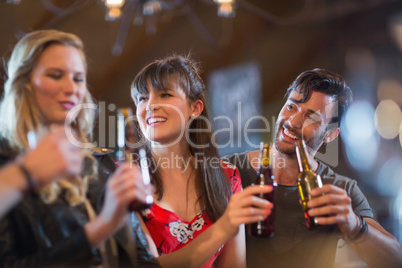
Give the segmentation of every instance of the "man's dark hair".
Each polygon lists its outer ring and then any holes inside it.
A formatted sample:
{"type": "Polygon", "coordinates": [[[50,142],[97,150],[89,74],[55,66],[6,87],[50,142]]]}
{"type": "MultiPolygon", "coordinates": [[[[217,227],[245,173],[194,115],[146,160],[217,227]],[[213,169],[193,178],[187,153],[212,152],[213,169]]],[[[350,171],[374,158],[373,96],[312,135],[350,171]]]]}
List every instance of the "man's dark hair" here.
{"type": "Polygon", "coordinates": [[[286,92],[285,97],[287,98],[293,90],[304,95],[298,102],[302,103],[306,102],[310,98],[313,91],[323,93],[332,96],[338,103],[338,113],[337,117],[332,118],[331,123],[340,123],[343,115],[349,106],[352,100],[353,95],[351,90],[344,80],[339,74],[323,69],[316,68],[316,69],[303,72],[297,77],[289,87],[286,92]]]}

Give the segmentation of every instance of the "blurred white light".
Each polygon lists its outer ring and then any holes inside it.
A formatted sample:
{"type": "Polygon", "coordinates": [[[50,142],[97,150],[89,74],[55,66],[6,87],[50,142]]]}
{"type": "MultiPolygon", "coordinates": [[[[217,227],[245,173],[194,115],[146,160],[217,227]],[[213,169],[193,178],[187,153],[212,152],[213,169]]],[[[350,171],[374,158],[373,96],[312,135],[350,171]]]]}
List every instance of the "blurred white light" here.
{"type": "Polygon", "coordinates": [[[382,166],[379,171],[377,183],[377,188],[380,193],[386,195],[395,195],[398,193],[402,186],[401,173],[402,175],[402,159],[394,157],[387,160],[382,166]]]}
{"type": "Polygon", "coordinates": [[[375,163],[378,151],[378,141],[372,136],[365,144],[357,142],[352,144],[346,144],[346,152],[347,158],[352,166],[356,169],[362,171],[370,171],[374,163],[375,163]]]}
{"type": "Polygon", "coordinates": [[[400,128],[399,133],[399,137],[401,148],[402,146],[402,122],[400,128]]]}
{"type": "Polygon", "coordinates": [[[397,104],[392,100],[384,100],[379,103],[376,109],[374,118],[375,126],[378,132],[382,138],[387,139],[393,139],[398,136],[400,127],[402,120],[402,113],[398,104],[397,104]]]}
{"type": "Polygon", "coordinates": [[[232,3],[235,1],[233,0],[215,0],[213,1],[219,4],[228,3],[232,3]]]}
{"type": "Polygon", "coordinates": [[[109,8],[119,8],[123,6],[125,1],[123,0],[105,0],[105,5],[109,8]]]}
{"type": "Polygon", "coordinates": [[[370,139],[373,134],[375,130],[373,122],[374,114],[374,109],[372,105],[368,102],[364,101],[357,101],[351,105],[347,111],[344,118],[342,121],[344,125],[342,131],[344,135],[342,138],[350,143],[358,142],[363,143],[370,139]]]}
{"type": "Polygon", "coordinates": [[[400,232],[396,234],[399,236],[399,241],[401,245],[402,243],[402,187],[399,191],[399,193],[396,198],[394,202],[394,217],[398,219],[397,230],[398,231],[400,232]]]}
{"type": "Polygon", "coordinates": [[[385,79],[380,82],[378,88],[377,92],[378,100],[380,101],[390,99],[394,100],[397,104],[402,105],[402,86],[400,82],[395,79],[385,79]]]}
{"type": "Polygon", "coordinates": [[[363,101],[357,101],[352,104],[344,116],[344,119],[342,120],[341,133],[342,138],[345,142],[347,156],[349,161],[354,168],[365,171],[370,170],[372,165],[376,159],[378,148],[378,142],[375,137],[374,116],[374,108],[369,102],[363,101]]]}

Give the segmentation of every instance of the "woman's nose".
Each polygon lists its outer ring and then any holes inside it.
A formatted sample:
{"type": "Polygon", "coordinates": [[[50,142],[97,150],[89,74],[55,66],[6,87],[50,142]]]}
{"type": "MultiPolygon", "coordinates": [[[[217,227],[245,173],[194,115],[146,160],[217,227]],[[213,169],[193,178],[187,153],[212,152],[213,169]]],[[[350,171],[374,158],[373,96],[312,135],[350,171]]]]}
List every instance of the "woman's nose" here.
{"type": "Polygon", "coordinates": [[[157,110],[159,107],[158,103],[155,97],[150,94],[146,105],[146,111],[150,112],[151,111],[157,110]]]}
{"type": "Polygon", "coordinates": [[[67,95],[71,95],[77,92],[78,88],[78,86],[76,85],[74,80],[70,78],[66,78],[64,82],[63,88],[64,86],[64,91],[67,95]]]}

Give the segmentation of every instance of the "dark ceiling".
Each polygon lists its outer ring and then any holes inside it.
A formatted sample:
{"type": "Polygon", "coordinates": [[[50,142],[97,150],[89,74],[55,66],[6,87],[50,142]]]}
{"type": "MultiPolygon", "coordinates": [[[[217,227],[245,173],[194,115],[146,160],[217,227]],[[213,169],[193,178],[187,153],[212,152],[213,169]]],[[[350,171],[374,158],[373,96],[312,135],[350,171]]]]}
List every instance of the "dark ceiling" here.
{"type": "Polygon", "coordinates": [[[90,63],[89,82],[94,96],[99,100],[109,100],[118,105],[128,105],[128,92],[131,81],[140,68],[156,58],[162,57],[173,52],[184,53],[192,52],[193,56],[202,64],[204,79],[213,70],[255,60],[260,65],[263,79],[264,103],[281,98],[284,89],[293,78],[303,70],[315,67],[323,67],[339,72],[344,72],[345,53],[351,48],[360,48],[392,50],[398,52],[388,31],[388,20],[391,15],[402,10],[402,2],[397,0],[339,0],[335,1],[289,0],[276,1],[260,0],[237,0],[236,18],[225,18],[217,17],[217,8],[213,0],[191,0],[183,1],[171,0],[165,2],[182,2],[175,12],[163,14],[156,22],[156,34],[147,36],[145,24],[133,26],[131,14],[120,21],[105,21],[105,11],[100,0],[22,0],[19,5],[8,4],[5,0],[0,0],[0,55],[7,57],[12,47],[23,33],[42,28],[53,28],[74,33],[83,38],[90,63]],[[58,15],[44,8],[44,4],[49,2],[59,9],[58,15]],[[121,55],[113,55],[112,51],[116,43],[122,48],[121,55]],[[125,42],[124,34],[127,33],[125,42]]]}

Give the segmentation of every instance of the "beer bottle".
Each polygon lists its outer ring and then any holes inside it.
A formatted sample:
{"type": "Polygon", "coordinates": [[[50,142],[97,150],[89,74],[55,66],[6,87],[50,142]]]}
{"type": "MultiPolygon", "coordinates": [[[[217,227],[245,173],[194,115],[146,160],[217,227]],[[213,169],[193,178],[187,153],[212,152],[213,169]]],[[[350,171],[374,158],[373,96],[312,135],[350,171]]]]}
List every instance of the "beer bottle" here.
{"type": "MultiPolygon", "coordinates": [[[[117,144],[116,157],[119,163],[128,162],[139,166],[141,170],[144,185],[149,185],[151,181],[147,158],[145,149],[141,148],[138,148],[138,144],[136,144],[135,133],[135,128],[133,120],[134,119],[132,111],[130,108],[121,108],[117,110],[117,144]]],[[[129,206],[129,211],[136,211],[143,210],[150,207],[153,202],[153,195],[147,195],[145,203],[137,201],[133,201],[129,206]]]]}
{"type": "Polygon", "coordinates": [[[322,189],[322,181],[320,175],[316,174],[311,168],[311,164],[308,151],[304,140],[298,140],[295,144],[296,153],[298,162],[299,169],[299,173],[297,183],[306,222],[307,228],[311,229],[317,225],[315,217],[311,217],[307,214],[309,209],[307,205],[308,201],[312,199],[310,192],[313,189],[318,187],[322,189]]]}
{"type": "MultiPolygon", "coordinates": [[[[273,185],[273,190],[269,193],[262,193],[255,195],[268,201],[274,204],[274,194],[277,184],[273,176],[271,166],[271,149],[268,143],[261,142],[260,146],[259,163],[257,171],[257,176],[255,180],[251,185],[262,185],[260,186],[269,185],[273,185]]],[[[265,238],[273,237],[274,233],[275,206],[269,216],[264,220],[249,224],[249,235],[257,237],[267,237],[265,238]]]]}

